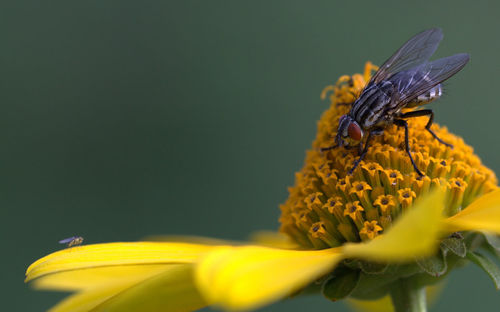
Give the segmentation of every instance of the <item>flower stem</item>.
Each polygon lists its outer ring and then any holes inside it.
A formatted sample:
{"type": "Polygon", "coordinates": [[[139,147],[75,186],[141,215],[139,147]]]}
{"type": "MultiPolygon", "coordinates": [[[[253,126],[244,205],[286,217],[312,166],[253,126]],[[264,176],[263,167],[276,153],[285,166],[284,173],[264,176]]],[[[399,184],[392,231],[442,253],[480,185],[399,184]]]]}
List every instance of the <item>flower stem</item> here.
{"type": "Polygon", "coordinates": [[[426,301],[426,296],[425,287],[420,287],[416,285],[411,279],[401,279],[397,282],[396,282],[390,292],[391,297],[395,312],[427,312],[426,301]]]}

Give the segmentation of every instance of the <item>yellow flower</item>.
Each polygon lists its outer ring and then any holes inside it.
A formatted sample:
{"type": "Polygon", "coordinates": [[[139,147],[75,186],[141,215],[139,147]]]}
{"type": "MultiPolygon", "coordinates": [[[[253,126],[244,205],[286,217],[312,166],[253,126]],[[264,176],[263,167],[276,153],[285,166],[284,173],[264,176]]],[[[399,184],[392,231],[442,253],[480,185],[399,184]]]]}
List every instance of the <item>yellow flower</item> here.
{"type": "Polygon", "coordinates": [[[486,258],[474,252],[476,247],[469,238],[477,236],[494,247],[493,236],[476,234],[480,231],[500,234],[500,193],[494,173],[484,166],[461,139],[434,124],[433,129],[439,137],[455,146],[452,150],[435,141],[425,130],[425,120],[417,119],[409,121],[412,148],[416,164],[427,175],[420,177],[416,174],[402,146],[404,136],[396,127],[389,127],[382,136],[375,139],[364,160],[351,176],[346,173],[352,166],[355,152],[339,148],[321,154],[320,148],[332,145],[339,117],[349,108],[342,104],[353,102],[369,78],[374,65],[368,63],[364,75],[342,76],[336,85],[325,89],[323,97],[330,91],[332,105],[319,121],[317,138],[307,155],[304,167],[296,176],[295,186],[290,189],[290,196],[281,207],[281,231],[289,239],[285,240],[273,235],[262,235],[251,245],[219,241],[179,238],[177,242],[169,241],[101,244],[73,247],[50,254],[36,261],[27,269],[26,277],[36,288],[71,291],[75,293],[55,306],[51,311],[191,311],[211,304],[229,310],[250,310],[297,293],[306,288],[319,289],[330,299],[336,300],[348,297],[363,299],[380,297],[396,291],[401,283],[418,283],[420,288],[430,285],[443,276],[460,260],[468,259],[487,270],[493,270],[486,258]],[[446,264],[444,271],[428,265],[429,261],[446,264]],[[366,280],[372,281],[371,288],[367,288],[366,280]]]}

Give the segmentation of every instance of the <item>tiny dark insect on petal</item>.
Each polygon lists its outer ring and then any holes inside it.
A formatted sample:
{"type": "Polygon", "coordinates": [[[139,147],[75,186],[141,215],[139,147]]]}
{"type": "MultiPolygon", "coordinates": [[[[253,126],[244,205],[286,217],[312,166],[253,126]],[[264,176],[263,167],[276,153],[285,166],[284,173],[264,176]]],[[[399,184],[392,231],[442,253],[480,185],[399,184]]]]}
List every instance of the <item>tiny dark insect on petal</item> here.
{"type": "Polygon", "coordinates": [[[59,241],[59,244],[66,244],[68,248],[69,247],[70,247],[82,244],[84,239],[80,236],[74,236],[72,237],[66,238],[59,241]]]}

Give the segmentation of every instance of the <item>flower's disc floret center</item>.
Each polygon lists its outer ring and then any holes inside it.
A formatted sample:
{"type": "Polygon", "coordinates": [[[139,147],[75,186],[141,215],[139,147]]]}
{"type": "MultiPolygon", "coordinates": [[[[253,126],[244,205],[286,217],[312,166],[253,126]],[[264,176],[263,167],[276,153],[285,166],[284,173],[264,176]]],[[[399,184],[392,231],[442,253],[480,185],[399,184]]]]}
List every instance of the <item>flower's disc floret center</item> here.
{"type": "Polygon", "coordinates": [[[289,198],[281,207],[281,230],[304,248],[319,249],[338,246],[348,242],[356,242],[372,239],[381,234],[422,195],[437,187],[447,191],[446,212],[449,216],[463,209],[476,198],[496,188],[497,181],[494,173],[483,165],[470,146],[466,145],[462,139],[448,132],[446,128],[433,124],[432,129],[443,141],[453,144],[453,149],[438,142],[424,129],[428,118],[413,118],[408,121],[412,154],[417,166],[426,176],[420,177],[414,170],[404,148],[404,131],[394,126],[386,127],[383,134],[374,138],[364,159],[352,175],[347,175],[354,162],[359,156],[357,149],[334,148],[326,152],[321,152],[321,148],[333,145],[340,117],[349,111],[350,105],[359,95],[369,78],[374,66],[367,62],[364,75],[342,76],[335,86],[326,87],[321,97],[325,98],[328,91],[334,91],[330,94],[331,106],[322,116],[318,124],[318,133],[312,149],[307,152],[304,168],[296,174],[295,185],[289,189],[289,198]]]}

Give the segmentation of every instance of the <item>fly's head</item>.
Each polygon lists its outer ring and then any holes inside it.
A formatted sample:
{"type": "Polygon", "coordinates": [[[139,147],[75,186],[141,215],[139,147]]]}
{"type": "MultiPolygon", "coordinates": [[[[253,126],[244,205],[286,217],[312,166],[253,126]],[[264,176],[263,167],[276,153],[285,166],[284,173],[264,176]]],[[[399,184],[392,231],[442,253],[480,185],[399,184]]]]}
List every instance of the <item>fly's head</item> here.
{"type": "Polygon", "coordinates": [[[351,116],[347,115],[343,115],[340,119],[337,133],[336,138],[336,142],[338,146],[349,147],[359,145],[360,141],[362,140],[364,135],[363,131],[359,125],[351,116]]]}

